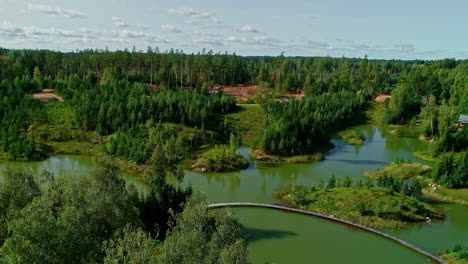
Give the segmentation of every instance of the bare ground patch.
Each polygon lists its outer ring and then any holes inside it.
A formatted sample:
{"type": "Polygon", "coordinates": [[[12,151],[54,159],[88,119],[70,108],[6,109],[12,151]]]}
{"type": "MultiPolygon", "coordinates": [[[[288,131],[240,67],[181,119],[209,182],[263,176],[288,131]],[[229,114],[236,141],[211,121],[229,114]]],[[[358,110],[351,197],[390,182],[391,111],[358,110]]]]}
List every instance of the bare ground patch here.
{"type": "Polygon", "coordinates": [[[387,94],[380,94],[376,95],[373,99],[374,102],[382,103],[386,101],[386,100],[391,98],[391,95],[387,94]]]}
{"type": "Polygon", "coordinates": [[[63,102],[64,100],[62,97],[57,95],[53,93],[53,89],[43,89],[41,92],[33,94],[33,98],[37,99],[43,102],[50,102],[54,100],[57,100],[63,102]]]}
{"type": "MultiPolygon", "coordinates": [[[[247,85],[229,86],[225,86],[217,85],[213,87],[213,92],[223,91],[224,94],[230,95],[241,101],[245,101],[254,97],[258,93],[260,89],[259,89],[258,85],[247,85]]],[[[282,98],[277,98],[276,101],[286,101],[292,99],[301,99],[305,96],[302,90],[299,89],[295,92],[291,92],[289,91],[284,93],[282,98]]]]}

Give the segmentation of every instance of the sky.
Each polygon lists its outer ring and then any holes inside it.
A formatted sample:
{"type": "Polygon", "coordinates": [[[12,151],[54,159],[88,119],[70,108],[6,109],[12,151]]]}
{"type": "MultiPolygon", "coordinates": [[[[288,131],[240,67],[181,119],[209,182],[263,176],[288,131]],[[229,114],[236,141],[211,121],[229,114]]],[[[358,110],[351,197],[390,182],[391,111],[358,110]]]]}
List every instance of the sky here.
{"type": "Polygon", "coordinates": [[[468,59],[468,0],[272,0],[64,0],[0,0],[0,47],[11,48],[46,49],[66,51],[89,49],[135,49],[146,51],[149,47],[163,51],[173,48],[189,53],[195,53],[204,49],[241,55],[280,55],[283,51],[286,56],[368,57],[372,59],[434,59],[451,58],[468,59]]]}

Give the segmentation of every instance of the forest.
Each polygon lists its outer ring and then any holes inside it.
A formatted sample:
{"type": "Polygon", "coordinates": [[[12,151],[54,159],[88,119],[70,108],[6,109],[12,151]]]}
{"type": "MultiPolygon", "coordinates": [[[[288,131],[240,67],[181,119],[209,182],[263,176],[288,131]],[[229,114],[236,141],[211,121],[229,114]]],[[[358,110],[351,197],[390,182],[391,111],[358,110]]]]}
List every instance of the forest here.
{"type": "Polygon", "coordinates": [[[34,124],[49,124],[52,129],[48,134],[61,134],[63,142],[73,138],[68,131],[93,131],[102,136],[117,134],[103,151],[141,163],[147,162],[150,156],[149,149],[156,145],[149,137],[151,127],[164,123],[180,125],[196,132],[196,137],[188,140],[189,149],[197,145],[226,143],[232,131],[226,131],[222,115],[237,111],[236,100],[232,97],[213,90],[214,85],[257,84],[267,91],[255,99],[265,111],[267,118],[265,131],[256,141],[255,146],[273,154],[292,156],[322,149],[330,133],[348,126],[358,118],[372,96],[381,93],[392,94],[392,100],[388,103],[382,121],[389,124],[412,124],[420,122],[425,128],[424,136],[437,140],[426,153],[433,156],[452,151],[459,152],[467,148],[466,129],[461,133],[450,133],[457,116],[468,111],[468,62],[451,59],[436,61],[394,61],[345,58],[315,57],[244,57],[233,54],[222,54],[204,50],[196,54],[186,54],[179,50],[160,51],[156,48],[148,47],[147,51],[125,51],[89,50],[62,53],[46,50],[16,50],[0,49],[0,92],[4,102],[0,109],[3,118],[0,148],[5,159],[36,160],[47,156],[47,134],[39,136],[28,130],[34,124]],[[53,111],[69,118],[59,124],[44,109],[44,105],[31,99],[30,94],[46,89],[53,89],[66,101],[53,111]],[[276,102],[270,92],[304,90],[306,97],[299,101],[276,102]]]}
{"type": "MultiPolygon", "coordinates": [[[[430,176],[434,182],[448,188],[459,189],[468,187],[468,126],[455,128],[459,114],[468,114],[468,61],[451,59],[433,61],[371,60],[367,58],[295,57],[246,57],[203,50],[197,54],[186,54],[179,50],[162,51],[149,47],[146,51],[128,51],[88,50],[69,52],[0,49],[0,159],[26,161],[43,160],[56,153],[87,153],[90,147],[99,154],[97,170],[85,175],[43,173],[38,177],[28,170],[5,169],[0,174],[0,255],[13,263],[126,263],[141,263],[141,255],[150,263],[247,263],[248,255],[246,241],[237,218],[230,212],[207,212],[206,198],[189,187],[181,187],[187,165],[198,155],[201,161],[226,172],[248,167],[248,163],[235,151],[242,145],[239,131],[229,123],[228,116],[240,113],[243,104],[252,103],[262,111],[264,118],[261,130],[248,145],[271,155],[297,160],[308,155],[323,153],[332,147],[331,140],[335,133],[366,121],[364,113],[373,107],[372,99],[381,93],[392,97],[382,103],[378,122],[389,127],[404,125],[419,127],[422,133],[421,141],[431,142],[422,154],[436,161],[430,176]],[[143,180],[150,189],[144,196],[123,180],[115,161],[134,164],[144,168],[143,180]],[[260,91],[246,103],[214,87],[225,86],[258,85],[260,91]],[[44,102],[33,97],[45,89],[52,91],[64,101],[44,102]],[[302,99],[278,100],[277,93],[303,91],[305,95],[302,99]],[[67,152],[67,148],[76,142],[77,150],[67,152]]],[[[327,189],[338,194],[357,189],[365,195],[395,195],[401,200],[412,204],[421,197],[422,183],[383,177],[377,180],[378,190],[369,191],[375,183],[358,181],[352,190],[350,178],[340,186],[332,177],[320,193],[308,192],[308,198],[327,194],[327,189]]],[[[300,196],[294,202],[300,203],[300,196]]]]}

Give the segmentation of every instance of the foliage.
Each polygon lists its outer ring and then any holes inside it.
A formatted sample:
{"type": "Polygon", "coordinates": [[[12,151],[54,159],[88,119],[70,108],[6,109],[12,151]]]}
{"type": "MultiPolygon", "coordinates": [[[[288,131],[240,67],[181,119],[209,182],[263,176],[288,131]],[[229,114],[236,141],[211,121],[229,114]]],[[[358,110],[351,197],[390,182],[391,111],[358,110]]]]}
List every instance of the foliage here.
{"type": "Polygon", "coordinates": [[[362,145],[364,142],[365,138],[363,134],[354,129],[348,129],[338,133],[338,136],[344,141],[351,144],[356,145],[362,145]]]}
{"type": "Polygon", "coordinates": [[[313,188],[297,187],[291,192],[282,192],[279,199],[288,201],[299,208],[337,217],[360,224],[380,229],[394,228],[398,228],[402,226],[406,223],[416,223],[426,221],[426,217],[437,218],[442,217],[441,213],[432,207],[417,200],[396,192],[390,194],[381,188],[365,188],[361,187],[347,188],[343,187],[337,188],[327,188],[327,190],[313,188]]]}
{"type": "Polygon", "coordinates": [[[353,119],[365,102],[364,95],[343,91],[331,94],[324,94],[312,97],[307,97],[301,100],[293,100],[286,102],[276,102],[270,105],[269,110],[272,117],[271,124],[266,127],[266,133],[258,146],[268,152],[288,156],[312,153],[324,147],[324,141],[328,142],[329,133],[334,130],[338,129],[353,119]]]}
{"type": "Polygon", "coordinates": [[[433,180],[438,183],[443,185],[449,188],[468,188],[468,152],[464,152],[459,155],[449,154],[442,156],[435,166],[432,175],[433,180]]]}
{"type": "Polygon", "coordinates": [[[230,211],[220,214],[211,215],[207,213],[207,209],[206,198],[197,193],[187,201],[186,209],[177,217],[177,224],[173,231],[169,233],[164,243],[161,248],[161,253],[158,260],[162,263],[169,264],[188,263],[186,264],[205,263],[214,263],[237,264],[247,263],[247,252],[245,240],[243,238],[241,226],[232,216],[230,211]]]}
{"type": "Polygon", "coordinates": [[[236,149],[229,146],[221,145],[217,145],[212,149],[202,154],[200,158],[193,164],[192,168],[200,171],[207,172],[218,172],[237,171],[248,167],[248,163],[240,154],[236,153],[236,149]]]}
{"type": "Polygon", "coordinates": [[[398,160],[396,160],[383,169],[367,173],[366,176],[370,177],[374,179],[378,179],[385,176],[396,179],[410,180],[422,177],[426,177],[430,176],[431,171],[432,171],[430,167],[419,163],[405,162],[398,160]]]}

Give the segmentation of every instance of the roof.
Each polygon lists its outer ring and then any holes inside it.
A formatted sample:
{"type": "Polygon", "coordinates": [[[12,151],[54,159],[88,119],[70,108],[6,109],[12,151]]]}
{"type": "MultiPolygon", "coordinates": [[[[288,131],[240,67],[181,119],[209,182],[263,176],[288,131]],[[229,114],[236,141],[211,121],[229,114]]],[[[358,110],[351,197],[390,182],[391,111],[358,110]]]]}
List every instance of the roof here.
{"type": "Polygon", "coordinates": [[[460,115],[458,122],[461,123],[468,124],[468,115],[460,115]]]}

